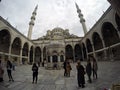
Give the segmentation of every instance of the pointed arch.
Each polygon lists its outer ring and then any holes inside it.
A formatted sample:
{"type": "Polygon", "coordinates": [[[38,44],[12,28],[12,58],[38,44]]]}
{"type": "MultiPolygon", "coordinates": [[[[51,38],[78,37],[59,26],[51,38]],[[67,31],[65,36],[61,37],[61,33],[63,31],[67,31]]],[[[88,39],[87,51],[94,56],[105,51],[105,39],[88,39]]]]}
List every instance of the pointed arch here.
{"type": "Polygon", "coordinates": [[[75,55],[75,61],[80,60],[82,60],[82,50],[79,44],[76,44],[74,49],[75,55]]]}
{"type": "Polygon", "coordinates": [[[102,34],[105,44],[105,46],[108,47],[119,42],[120,42],[120,39],[118,35],[117,31],[114,27],[110,22],[105,22],[104,24],[103,22],[102,28],[102,32],[101,30],[102,34]]]}
{"type": "Polygon", "coordinates": [[[0,31],[0,52],[10,53],[9,52],[9,48],[11,40],[11,36],[9,31],[5,29],[1,30],[0,31]]]}
{"type": "Polygon", "coordinates": [[[103,44],[101,39],[98,33],[96,32],[94,32],[92,36],[93,45],[95,50],[98,50],[103,48],[103,44]]]}
{"type": "Polygon", "coordinates": [[[25,43],[24,43],[22,51],[22,56],[28,56],[29,47],[27,42],[25,43]]]}
{"type": "Polygon", "coordinates": [[[53,55],[52,58],[53,62],[52,60],[53,64],[54,62],[58,62],[58,56],[57,55],[53,55]]]}
{"type": "Polygon", "coordinates": [[[16,55],[20,55],[21,46],[22,44],[21,43],[21,39],[18,37],[16,37],[13,42],[12,44],[11,53],[16,55]]]}
{"type": "Polygon", "coordinates": [[[65,53],[66,59],[72,59],[73,61],[73,49],[71,45],[66,45],[65,48],[65,53]]]}
{"type": "Polygon", "coordinates": [[[86,45],[88,53],[93,51],[92,45],[90,40],[88,39],[86,39],[86,45]]]}
{"type": "Polygon", "coordinates": [[[40,62],[41,58],[41,49],[38,45],[35,49],[35,60],[34,58],[35,62],[40,62]]]}

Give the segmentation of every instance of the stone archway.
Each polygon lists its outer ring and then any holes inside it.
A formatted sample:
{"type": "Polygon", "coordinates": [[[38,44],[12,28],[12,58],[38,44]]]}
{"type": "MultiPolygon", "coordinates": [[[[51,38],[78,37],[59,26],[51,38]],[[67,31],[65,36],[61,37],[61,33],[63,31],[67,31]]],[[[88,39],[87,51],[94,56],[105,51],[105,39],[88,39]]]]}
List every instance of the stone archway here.
{"type": "Polygon", "coordinates": [[[93,50],[91,42],[89,39],[86,39],[86,45],[88,53],[93,52],[93,50]]]}
{"type": "Polygon", "coordinates": [[[65,48],[65,55],[67,60],[71,59],[73,62],[73,49],[71,45],[67,45],[65,48]]]}
{"type": "Polygon", "coordinates": [[[41,51],[40,47],[36,47],[35,50],[35,60],[34,58],[35,62],[40,62],[41,58],[41,51]]]}
{"type": "Polygon", "coordinates": [[[23,64],[27,63],[28,59],[28,55],[29,47],[27,42],[25,43],[24,43],[22,51],[22,64],[23,64]]]}
{"type": "MultiPolygon", "coordinates": [[[[120,50],[117,48],[120,48],[120,45],[114,45],[120,43],[120,39],[117,31],[113,25],[109,22],[105,22],[102,27],[102,34],[105,44],[106,47],[108,47],[107,52],[107,56],[109,59],[110,60],[116,59],[117,61],[120,57],[119,58],[120,53],[120,50]]],[[[120,23],[118,20],[117,22],[118,26],[120,23]]],[[[120,19],[119,18],[119,17],[116,16],[116,18],[120,19]]]]}
{"type": "MultiPolygon", "coordinates": [[[[95,51],[99,50],[103,48],[103,45],[102,40],[97,32],[94,32],[92,36],[93,45],[95,50],[95,51]]],[[[103,59],[105,56],[104,49],[103,51],[97,52],[95,53],[98,61],[103,59]]]]}
{"type": "Polygon", "coordinates": [[[93,45],[95,50],[98,50],[103,48],[103,44],[101,39],[98,33],[96,32],[94,32],[92,36],[93,45]]]}
{"type": "Polygon", "coordinates": [[[58,62],[58,56],[57,55],[53,55],[52,57],[52,61],[53,63],[58,62]]]}
{"type": "Polygon", "coordinates": [[[105,44],[105,46],[108,47],[112,45],[120,42],[120,39],[118,35],[117,31],[114,27],[110,22],[105,22],[102,26],[102,32],[101,30],[102,34],[105,44]]]}
{"type": "Polygon", "coordinates": [[[9,31],[5,29],[4,29],[0,31],[0,52],[7,53],[9,53],[9,48],[11,40],[11,37],[9,31]]]}
{"type": "Polygon", "coordinates": [[[21,45],[21,39],[18,37],[16,37],[13,42],[12,44],[11,53],[12,54],[16,55],[20,55],[21,45]]]}
{"type": "Polygon", "coordinates": [[[75,61],[79,60],[83,60],[82,55],[82,50],[79,44],[76,44],[74,49],[75,55],[75,61]]]}

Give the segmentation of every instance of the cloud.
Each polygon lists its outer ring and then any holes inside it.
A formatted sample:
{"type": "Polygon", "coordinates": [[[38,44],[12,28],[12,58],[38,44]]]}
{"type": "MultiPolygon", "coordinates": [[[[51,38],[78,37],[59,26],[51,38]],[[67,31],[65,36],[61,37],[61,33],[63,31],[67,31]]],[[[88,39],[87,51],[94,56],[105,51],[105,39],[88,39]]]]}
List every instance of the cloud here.
{"type": "Polygon", "coordinates": [[[25,0],[24,2],[20,0],[3,0],[0,4],[0,15],[5,18],[8,18],[8,20],[15,28],[17,25],[17,29],[26,36],[28,31],[30,18],[35,7],[38,3],[38,8],[35,23],[33,30],[32,38],[38,38],[44,35],[45,35],[47,30],[51,30],[56,27],[60,27],[64,29],[69,29],[71,34],[72,33],[75,34],[79,36],[83,36],[84,35],[83,32],[81,24],[80,24],[76,8],[74,2],[77,2],[86,20],[86,24],[88,28],[91,28],[94,24],[100,17],[103,13],[109,6],[109,4],[107,1],[107,0],[70,0],[25,0]]]}

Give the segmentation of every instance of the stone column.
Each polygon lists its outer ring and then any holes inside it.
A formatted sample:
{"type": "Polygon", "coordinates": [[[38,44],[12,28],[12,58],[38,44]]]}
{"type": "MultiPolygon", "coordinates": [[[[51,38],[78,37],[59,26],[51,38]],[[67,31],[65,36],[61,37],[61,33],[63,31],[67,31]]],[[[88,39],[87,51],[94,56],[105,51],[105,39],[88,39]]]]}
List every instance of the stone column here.
{"type": "Polygon", "coordinates": [[[9,49],[9,58],[8,56],[9,60],[11,56],[11,50],[12,44],[10,44],[9,49]]]}
{"type": "Polygon", "coordinates": [[[73,48],[73,62],[75,62],[75,52],[73,48]]]}
{"type": "Polygon", "coordinates": [[[43,61],[43,48],[42,50],[41,53],[42,51],[41,58],[42,63],[43,61]]]}
{"type": "Polygon", "coordinates": [[[28,64],[30,61],[30,51],[28,49],[28,64]]]}
{"type": "Polygon", "coordinates": [[[50,56],[50,61],[52,64],[52,56],[50,56]]]}
{"type": "Polygon", "coordinates": [[[33,48],[33,63],[35,63],[35,48],[33,48]]]}
{"type": "Polygon", "coordinates": [[[85,47],[87,58],[88,60],[88,51],[86,45],[87,44],[83,44],[85,45],[85,47]]]}
{"type": "Polygon", "coordinates": [[[65,55],[63,55],[63,59],[65,62],[65,55]]]}
{"type": "Polygon", "coordinates": [[[19,64],[22,64],[22,52],[23,48],[21,48],[20,51],[20,59],[19,64]]]}
{"type": "Polygon", "coordinates": [[[60,54],[58,57],[58,62],[60,62],[60,54]]]}
{"type": "Polygon", "coordinates": [[[105,57],[105,61],[107,58],[107,53],[105,47],[106,49],[103,37],[101,37],[102,42],[104,50],[105,57]]]}
{"type": "Polygon", "coordinates": [[[96,60],[96,56],[94,46],[92,40],[91,42],[93,51],[93,55],[96,60]]]}

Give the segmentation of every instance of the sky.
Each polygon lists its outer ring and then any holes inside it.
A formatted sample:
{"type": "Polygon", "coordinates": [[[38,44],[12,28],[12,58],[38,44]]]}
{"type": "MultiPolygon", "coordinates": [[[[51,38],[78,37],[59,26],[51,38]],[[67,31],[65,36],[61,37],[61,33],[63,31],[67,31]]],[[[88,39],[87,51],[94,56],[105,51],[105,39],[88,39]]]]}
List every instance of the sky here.
{"type": "Polygon", "coordinates": [[[57,27],[60,27],[64,29],[69,29],[70,34],[74,34],[80,37],[84,36],[82,26],[80,23],[80,19],[79,19],[75,4],[75,2],[76,2],[81,10],[85,20],[86,20],[86,24],[88,31],[89,31],[96,22],[102,15],[107,9],[110,5],[107,1],[108,0],[2,0],[0,3],[0,16],[1,16],[5,19],[14,27],[19,31],[27,37],[29,25],[30,19],[34,10],[34,9],[38,4],[38,8],[36,17],[35,24],[33,28],[32,35],[32,39],[36,39],[45,35],[47,30],[51,30],[57,27]]]}

